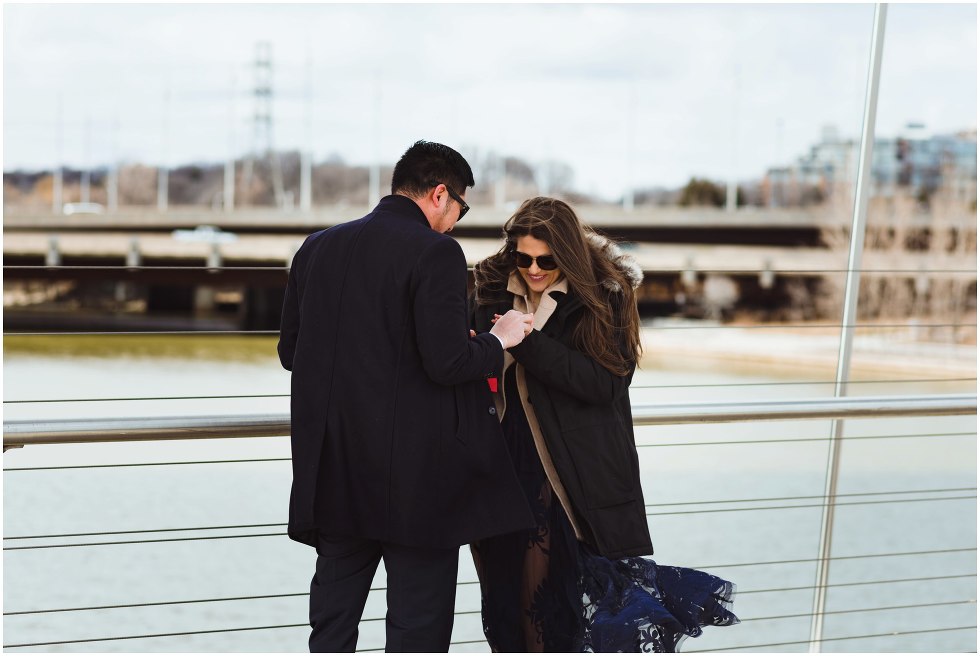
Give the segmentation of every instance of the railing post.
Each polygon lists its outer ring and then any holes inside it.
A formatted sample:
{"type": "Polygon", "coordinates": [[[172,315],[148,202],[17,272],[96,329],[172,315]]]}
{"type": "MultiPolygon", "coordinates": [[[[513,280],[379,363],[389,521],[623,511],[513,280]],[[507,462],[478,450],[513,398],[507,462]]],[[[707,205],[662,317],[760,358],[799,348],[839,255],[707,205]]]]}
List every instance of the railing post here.
{"type": "MultiPolygon", "coordinates": [[[[875,124],[887,4],[878,2],[875,7],[858,169],[851,227],[849,257],[846,278],[844,303],[835,390],[835,397],[846,396],[846,383],[849,378],[854,328],[856,322],[860,280],[860,270],[864,246],[867,209],[871,177],[870,172],[875,132],[875,124]]],[[[809,649],[811,653],[819,652],[823,633],[823,624],[830,564],[835,508],[843,432],[843,419],[834,419],[830,439],[813,606],[809,649]]]]}

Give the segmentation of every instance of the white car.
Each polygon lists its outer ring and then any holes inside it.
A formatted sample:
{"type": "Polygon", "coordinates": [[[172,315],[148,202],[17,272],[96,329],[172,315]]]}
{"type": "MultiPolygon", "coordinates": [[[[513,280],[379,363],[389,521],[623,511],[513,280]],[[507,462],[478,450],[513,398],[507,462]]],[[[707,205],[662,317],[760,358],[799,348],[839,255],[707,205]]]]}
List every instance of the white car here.
{"type": "Polygon", "coordinates": [[[64,215],[84,214],[95,214],[100,215],[105,213],[105,209],[104,206],[98,203],[90,202],[78,202],[76,203],[67,203],[63,205],[63,211],[64,215]]]}
{"type": "Polygon", "coordinates": [[[221,231],[218,227],[209,225],[201,225],[192,230],[174,230],[172,233],[172,238],[179,241],[192,242],[217,243],[231,243],[237,241],[237,235],[233,233],[221,231]]]}

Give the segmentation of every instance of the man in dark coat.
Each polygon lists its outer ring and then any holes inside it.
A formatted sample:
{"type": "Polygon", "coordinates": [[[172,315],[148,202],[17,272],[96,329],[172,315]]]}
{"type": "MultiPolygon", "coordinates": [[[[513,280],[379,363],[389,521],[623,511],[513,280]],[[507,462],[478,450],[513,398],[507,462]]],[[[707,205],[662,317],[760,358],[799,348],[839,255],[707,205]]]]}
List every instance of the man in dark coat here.
{"type": "Polygon", "coordinates": [[[533,318],[511,310],[488,333],[471,338],[468,333],[465,259],[460,245],[446,234],[468,209],[463,196],[474,183],[470,167],[460,154],[444,145],[420,141],[407,150],[393,170],[392,191],[368,216],[310,235],[294,257],[286,289],[278,351],[282,365],[292,372],[291,389],[293,483],[290,500],[288,533],[293,539],[316,547],[318,558],[310,594],[311,652],[354,652],[358,625],[378,562],[384,558],[388,584],[387,651],[448,652],[453,619],[459,546],[488,536],[532,527],[533,519],[504,447],[486,379],[497,375],[503,363],[503,350],[521,342],[533,318]]]}

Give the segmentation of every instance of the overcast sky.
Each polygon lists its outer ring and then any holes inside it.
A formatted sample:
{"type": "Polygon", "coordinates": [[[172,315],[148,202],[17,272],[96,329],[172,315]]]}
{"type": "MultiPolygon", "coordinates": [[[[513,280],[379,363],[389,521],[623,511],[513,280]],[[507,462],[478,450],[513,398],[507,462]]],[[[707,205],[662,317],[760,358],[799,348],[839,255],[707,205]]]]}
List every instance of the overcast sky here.
{"type": "MultiPolygon", "coordinates": [[[[393,162],[412,141],[421,138],[445,142],[471,155],[497,151],[537,163],[553,159],[573,166],[577,188],[615,199],[628,186],[679,186],[694,174],[724,180],[734,172],[741,179],[760,177],[769,166],[790,162],[816,142],[824,125],[834,125],[843,137],[859,136],[873,16],[872,4],[799,5],[475,4],[401,5],[186,5],[6,5],[4,9],[3,84],[4,170],[45,168],[60,160],[75,166],[122,160],[154,164],[217,160],[251,149],[255,43],[270,41],[274,66],[274,143],[277,148],[311,147],[318,161],[335,154],[352,163],[393,162]],[[59,97],[62,135],[59,154],[59,97]]],[[[877,134],[894,137],[910,121],[923,122],[930,134],[977,128],[977,5],[891,4],[888,10],[877,134]]]]}

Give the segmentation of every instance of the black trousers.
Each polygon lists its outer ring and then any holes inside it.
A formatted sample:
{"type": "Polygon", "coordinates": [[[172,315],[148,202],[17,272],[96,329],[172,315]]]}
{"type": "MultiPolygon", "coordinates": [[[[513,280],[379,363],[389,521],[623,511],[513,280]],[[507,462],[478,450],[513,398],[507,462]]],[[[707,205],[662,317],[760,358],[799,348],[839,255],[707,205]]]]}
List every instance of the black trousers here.
{"type": "Polygon", "coordinates": [[[453,625],[459,549],[429,549],[409,547],[371,540],[329,537],[320,534],[317,549],[316,572],[311,582],[310,601],[310,622],[312,629],[309,641],[310,652],[354,652],[357,644],[358,627],[379,561],[384,560],[387,577],[386,652],[448,652],[453,625]]]}

